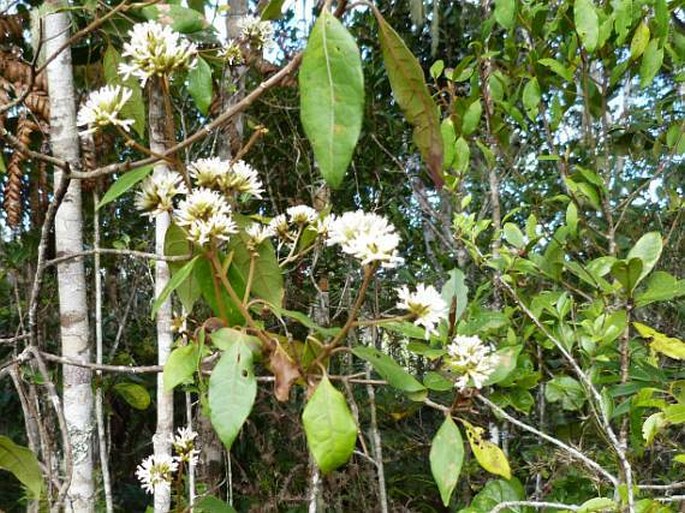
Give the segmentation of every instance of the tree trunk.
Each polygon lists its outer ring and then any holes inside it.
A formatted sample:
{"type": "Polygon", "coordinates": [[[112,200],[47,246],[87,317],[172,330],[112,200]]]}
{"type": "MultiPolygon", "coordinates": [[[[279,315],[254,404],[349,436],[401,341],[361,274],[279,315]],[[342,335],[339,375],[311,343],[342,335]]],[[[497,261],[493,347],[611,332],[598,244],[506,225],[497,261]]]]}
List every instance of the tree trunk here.
{"type": "MultiPolygon", "coordinates": [[[[68,365],[63,365],[63,404],[67,427],[73,450],[73,469],[70,486],[67,493],[66,511],[77,513],[92,513],[94,509],[94,497],[92,451],[93,413],[93,395],[91,385],[91,370],[68,365]]],[[[79,168],[79,141],[76,123],[76,111],[71,54],[68,47],[46,67],[50,105],[50,138],[53,155],[69,162],[72,167],[79,168]]],[[[88,362],[91,358],[89,342],[89,325],[84,264],[81,259],[71,259],[57,265],[62,355],[67,358],[88,362]]],[[[81,191],[80,181],[72,181],[55,217],[55,243],[57,256],[64,256],[83,251],[81,191]]],[[[45,16],[45,49],[48,56],[54,55],[67,42],[70,34],[71,21],[67,12],[54,12],[45,16]]],[[[55,185],[60,183],[62,171],[56,168],[54,174],[55,185]]],[[[57,2],[48,2],[54,9],[62,6],[57,2]]]]}
{"type": "MultiPolygon", "coordinates": [[[[173,129],[165,129],[167,121],[161,79],[154,77],[149,86],[149,103],[150,149],[157,154],[163,153],[171,142],[167,140],[167,133],[174,133],[173,129]]],[[[157,424],[153,442],[155,456],[171,455],[171,437],[173,433],[173,392],[165,392],[162,373],[157,374],[157,424]]],[[[158,311],[156,321],[158,353],[158,364],[165,365],[173,344],[171,299],[167,299],[158,311]]],[[[165,237],[170,221],[170,214],[164,213],[156,216],[155,243],[156,253],[163,254],[165,237]]],[[[155,266],[155,297],[159,296],[171,277],[167,262],[158,260],[155,266]]],[[[156,487],[154,497],[154,513],[167,513],[171,506],[171,492],[163,487],[156,487]]],[[[166,162],[162,161],[155,165],[154,174],[169,173],[169,168],[166,162]]]]}

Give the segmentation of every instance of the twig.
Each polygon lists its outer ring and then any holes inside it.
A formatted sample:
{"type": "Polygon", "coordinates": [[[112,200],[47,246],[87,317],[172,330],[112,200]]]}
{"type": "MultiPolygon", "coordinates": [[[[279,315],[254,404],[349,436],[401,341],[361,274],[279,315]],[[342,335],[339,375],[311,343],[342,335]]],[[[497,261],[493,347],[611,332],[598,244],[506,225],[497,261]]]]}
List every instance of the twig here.
{"type": "Polygon", "coordinates": [[[490,510],[490,513],[498,513],[508,508],[519,507],[529,507],[537,509],[548,508],[575,511],[581,510],[580,506],[551,502],[523,501],[508,501],[497,504],[497,506],[490,510]]]}
{"type": "Polygon", "coordinates": [[[94,248],[94,249],[77,252],[55,258],[50,260],[45,263],[45,267],[53,266],[68,260],[87,256],[107,254],[123,256],[129,256],[161,261],[173,262],[186,261],[193,255],[184,255],[168,256],[160,254],[133,250],[108,248],[94,248]]]}

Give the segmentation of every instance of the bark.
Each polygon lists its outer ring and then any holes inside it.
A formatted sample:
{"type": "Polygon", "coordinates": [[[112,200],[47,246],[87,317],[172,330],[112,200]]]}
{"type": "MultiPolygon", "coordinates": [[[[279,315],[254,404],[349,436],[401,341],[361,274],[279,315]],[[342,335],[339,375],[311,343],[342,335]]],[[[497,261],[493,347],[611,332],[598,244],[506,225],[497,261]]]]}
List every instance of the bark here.
{"type": "MultiPolygon", "coordinates": [[[[94,497],[92,451],[93,415],[93,395],[91,385],[91,371],[85,368],[68,365],[63,365],[63,406],[67,429],[72,448],[73,465],[70,485],[67,492],[66,511],[76,513],[92,513],[94,509],[94,497]]],[[[63,357],[90,363],[89,327],[85,272],[82,259],[62,261],[57,267],[60,316],[60,331],[63,357]]],[[[72,169],[79,167],[79,139],[76,124],[76,107],[71,54],[68,49],[47,65],[47,78],[50,95],[50,138],[53,155],[70,163],[72,169]]],[[[83,226],[80,181],[74,180],[70,184],[55,217],[55,243],[57,256],[65,256],[83,251],[83,226]]],[[[51,55],[68,41],[71,25],[68,12],[53,12],[44,18],[46,55],[51,55]]],[[[62,182],[62,170],[54,168],[55,188],[62,182]]],[[[58,2],[50,2],[55,10],[63,5],[58,2]]]]}
{"type": "MultiPolygon", "coordinates": [[[[149,100],[150,149],[155,153],[163,153],[171,142],[167,140],[166,133],[173,133],[173,130],[168,130],[166,123],[171,123],[171,119],[168,120],[165,111],[161,79],[156,77],[150,83],[149,100]]],[[[171,455],[171,437],[173,433],[173,392],[165,392],[162,373],[157,374],[157,424],[153,442],[155,456],[171,455]]],[[[173,344],[171,299],[168,299],[158,310],[156,321],[158,353],[158,365],[165,365],[173,344]]],[[[156,216],[155,233],[155,253],[164,254],[165,235],[170,224],[170,215],[166,213],[156,216]]],[[[155,297],[159,296],[170,279],[168,264],[160,260],[155,263],[155,297]]],[[[154,513],[167,513],[171,506],[171,492],[161,487],[156,487],[154,497],[154,513]]],[[[162,161],[155,165],[153,173],[157,174],[169,172],[168,164],[162,161]]]]}

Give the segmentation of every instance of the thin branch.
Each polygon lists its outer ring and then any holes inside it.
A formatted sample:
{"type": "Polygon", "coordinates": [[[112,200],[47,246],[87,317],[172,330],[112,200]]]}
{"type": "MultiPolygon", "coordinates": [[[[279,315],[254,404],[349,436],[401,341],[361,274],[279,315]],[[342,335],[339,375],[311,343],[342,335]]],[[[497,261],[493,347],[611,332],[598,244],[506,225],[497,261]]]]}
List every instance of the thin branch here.
{"type": "Polygon", "coordinates": [[[55,258],[50,260],[45,263],[45,267],[53,266],[69,260],[86,256],[107,254],[123,256],[129,256],[154,260],[172,262],[176,262],[189,260],[192,255],[185,255],[169,256],[153,253],[125,249],[103,248],[94,248],[94,249],[77,252],[55,258]]]}
{"type": "Polygon", "coordinates": [[[551,502],[523,501],[508,501],[498,504],[497,506],[490,510],[490,513],[498,513],[508,508],[519,507],[529,507],[537,509],[548,508],[575,511],[581,510],[580,506],[551,502]]]}

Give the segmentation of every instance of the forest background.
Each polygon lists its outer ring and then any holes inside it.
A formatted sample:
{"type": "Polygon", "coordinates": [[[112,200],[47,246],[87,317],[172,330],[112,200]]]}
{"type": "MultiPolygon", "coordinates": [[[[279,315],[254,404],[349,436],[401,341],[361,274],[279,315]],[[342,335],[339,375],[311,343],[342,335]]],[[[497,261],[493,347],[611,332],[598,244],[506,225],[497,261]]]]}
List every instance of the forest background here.
{"type": "Polygon", "coordinates": [[[0,508],[5,511],[301,511],[626,511],[655,512],[682,511],[685,494],[685,391],[682,272],[685,129],[685,14],[681,2],[664,0],[440,1],[325,2],[296,9],[284,1],[217,5],[201,0],[186,3],[20,2],[7,5],[0,19],[0,104],[3,152],[0,236],[0,508]],[[244,161],[258,172],[262,198],[232,197],[237,231],[226,243],[193,241],[176,215],[142,216],[140,210],[141,184],[165,171],[186,177],[198,159],[215,157],[244,161]],[[144,81],[118,74],[134,25],[148,21],[167,25],[194,45],[193,61],[154,72],[144,81]],[[367,261],[336,251],[320,226],[329,215],[359,210],[383,216],[395,229],[379,230],[377,239],[402,241],[367,261]],[[154,499],[142,489],[135,471],[148,454],[171,455],[170,437],[185,425],[197,431],[198,465],[182,466],[168,487],[154,487],[154,499]],[[77,128],[76,114],[105,83],[130,88],[131,96],[118,114],[133,121],[129,127],[101,121],[77,128]],[[400,307],[401,287],[414,289],[433,286],[446,306],[429,330],[425,312],[400,307]],[[484,379],[457,362],[451,345],[477,336],[483,354],[497,363],[484,379]],[[250,222],[267,223],[286,213],[286,232],[253,249],[246,229],[250,222]],[[298,205],[311,207],[304,222],[294,220],[298,205]],[[213,28],[224,22],[231,46],[213,28]]]}

